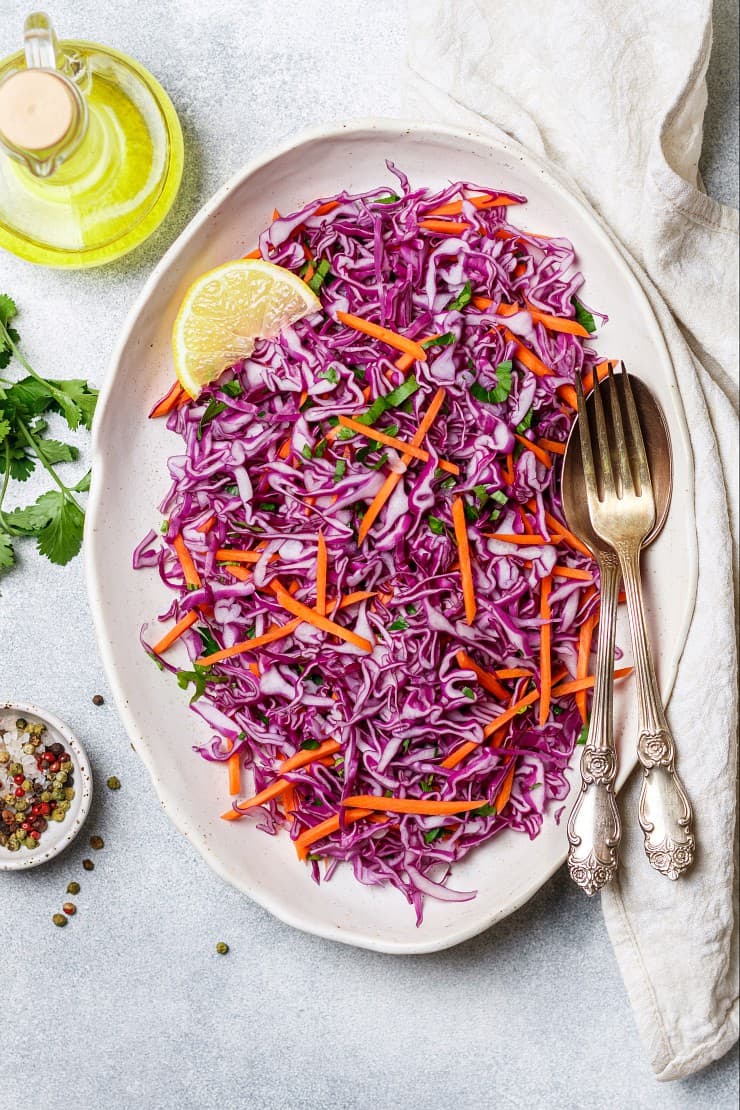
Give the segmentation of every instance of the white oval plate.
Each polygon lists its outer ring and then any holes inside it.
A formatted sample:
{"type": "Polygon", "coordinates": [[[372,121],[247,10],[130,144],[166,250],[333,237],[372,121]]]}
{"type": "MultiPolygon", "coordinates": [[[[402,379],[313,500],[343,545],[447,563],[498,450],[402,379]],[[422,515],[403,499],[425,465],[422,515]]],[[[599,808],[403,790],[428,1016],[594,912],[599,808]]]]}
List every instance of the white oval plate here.
{"type": "MultiPolygon", "coordinates": [[[[665,408],[675,453],[675,485],[672,508],[665,530],[645,558],[646,588],[653,642],[662,646],[658,666],[664,696],[670,692],[694,603],[696,568],[690,447],[672,365],[657,322],[635,279],[594,218],[534,159],[488,138],[449,128],[390,121],[362,121],[327,131],[313,131],[248,166],[204,207],[156,267],[130,313],[110,366],[95,422],[93,480],[86,532],[86,562],[89,592],[103,659],[125,725],[171,818],[221,876],[289,924],[327,938],[390,953],[426,953],[448,947],[477,934],[524,903],[566,859],[565,819],[557,826],[552,807],[537,840],[507,831],[456,865],[450,886],[480,892],[475,900],[456,904],[427,900],[423,925],[417,929],[411,908],[396,890],[364,887],[344,868],[326,885],[317,886],[297,858],[286,834],[272,837],[256,830],[254,821],[224,823],[218,816],[228,804],[225,767],[209,765],[190,749],[211,731],[192,713],[172,678],[160,673],[139,647],[139,628],[165,607],[165,592],[156,573],[131,571],[131,551],[149,528],[160,526],[156,507],[168,485],[166,459],[182,447],[160,422],[147,420],[148,410],[173,380],[169,335],[181,297],[198,274],[252,250],[274,207],[289,213],[317,197],[345,189],[363,191],[392,180],[384,164],[388,157],[409,175],[412,183],[438,189],[451,179],[464,179],[529,197],[512,221],[538,233],[568,236],[576,246],[586,279],[585,300],[610,314],[597,343],[602,354],[622,358],[630,370],[650,383],[665,408]]],[[[622,740],[622,782],[634,764],[635,715],[633,693],[623,688],[616,696],[615,728],[622,740]]],[[[626,625],[621,625],[618,642],[628,644],[626,625]]]]}

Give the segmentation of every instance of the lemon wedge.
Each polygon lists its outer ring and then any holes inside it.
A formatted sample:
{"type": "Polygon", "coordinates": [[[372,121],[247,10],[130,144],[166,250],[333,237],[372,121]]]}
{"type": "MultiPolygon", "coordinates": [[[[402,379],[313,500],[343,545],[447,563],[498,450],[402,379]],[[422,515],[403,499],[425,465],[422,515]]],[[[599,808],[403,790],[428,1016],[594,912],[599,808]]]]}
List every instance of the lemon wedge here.
{"type": "Polygon", "coordinates": [[[200,276],[189,289],[182,303],[175,321],[172,340],[176,375],[181,385],[192,397],[196,397],[205,386],[217,379],[226,368],[251,355],[256,338],[274,338],[286,327],[322,308],[319,299],[297,275],[284,268],[260,259],[243,259],[226,263],[200,276]]]}

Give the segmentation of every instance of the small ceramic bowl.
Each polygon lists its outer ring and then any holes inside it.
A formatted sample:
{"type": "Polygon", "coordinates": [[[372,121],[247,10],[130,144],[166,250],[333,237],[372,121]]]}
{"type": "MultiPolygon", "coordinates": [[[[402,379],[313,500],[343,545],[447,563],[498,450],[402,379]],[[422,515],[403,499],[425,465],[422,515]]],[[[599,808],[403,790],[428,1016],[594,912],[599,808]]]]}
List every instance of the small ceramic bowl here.
{"type": "Polygon", "coordinates": [[[41,865],[60,853],[72,842],[81,828],[89,811],[92,799],[92,773],[86,753],[80,742],[63,722],[53,715],[31,704],[0,702],[0,716],[10,713],[34,723],[43,723],[47,729],[44,739],[46,744],[61,743],[70,755],[73,766],[73,780],[75,795],[63,822],[50,822],[41,836],[38,849],[21,848],[13,853],[0,845],[0,870],[23,870],[41,865]]]}

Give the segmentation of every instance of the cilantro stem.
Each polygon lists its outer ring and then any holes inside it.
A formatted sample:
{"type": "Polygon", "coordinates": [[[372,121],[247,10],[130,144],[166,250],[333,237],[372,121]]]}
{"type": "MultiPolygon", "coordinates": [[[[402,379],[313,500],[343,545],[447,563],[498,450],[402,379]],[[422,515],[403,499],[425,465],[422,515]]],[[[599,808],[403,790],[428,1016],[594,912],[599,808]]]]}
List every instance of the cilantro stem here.
{"type": "Polygon", "coordinates": [[[10,474],[10,449],[7,437],[4,444],[5,466],[4,475],[2,485],[0,489],[0,523],[7,533],[12,533],[12,529],[8,524],[4,513],[2,507],[9,482],[10,474]]]}
{"type": "Polygon", "coordinates": [[[66,498],[74,504],[82,514],[84,511],[68,487],[61,481],[54,468],[48,461],[44,454],[41,444],[38,442],[24,422],[20,418],[16,418],[16,423],[18,428],[33,450],[44,468],[49,474],[66,498]]]}
{"type": "Polygon", "coordinates": [[[66,395],[52,384],[50,380],[44,378],[38,374],[28,362],[17,345],[13,340],[6,326],[0,320],[0,336],[11,350],[16,359],[32,378],[45,387],[58,402],[61,396],[63,403],[67,401],[66,395]]]}

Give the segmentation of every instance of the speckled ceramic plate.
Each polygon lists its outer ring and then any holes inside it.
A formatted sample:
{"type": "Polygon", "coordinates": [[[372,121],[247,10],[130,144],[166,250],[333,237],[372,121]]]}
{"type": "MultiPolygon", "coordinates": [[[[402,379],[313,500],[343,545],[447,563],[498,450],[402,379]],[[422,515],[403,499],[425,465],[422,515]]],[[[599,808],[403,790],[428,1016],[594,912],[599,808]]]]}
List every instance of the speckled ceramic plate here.
{"type": "MultiPolygon", "coordinates": [[[[506,831],[455,866],[451,886],[480,893],[465,904],[427,901],[423,926],[416,928],[413,911],[395,890],[363,887],[343,868],[327,885],[315,886],[285,835],[266,836],[249,820],[228,824],[217,817],[228,803],[225,769],[205,763],[190,747],[210,735],[207,726],[188,710],[187,699],[169,676],[161,674],[139,647],[139,627],[164,608],[165,594],[157,574],[131,571],[131,551],[150,526],[159,527],[156,507],[168,485],[166,458],[180,450],[180,441],[145,415],[173,379],[169,334],[181,297],[198,274],[252,249],[275,207],[286,213],[342,188],[360,192],[390,181],[384,160],[391,158],[416,184],[438,189],[451,179],[465,179],[528,196],[529,202],[514,218],[521,226],[540,233],[565,235],[575,243],[586,280],[586,300],[610,314],[597,342],[601,353],[623,358],[630,371],[648,380],[665,408],[675,452],[675,490],[666,530],[645,557],[645,584],[653,642],[660,644],[659,671],[664,695],[670,692],[694,603],[696,568],[690,448],[674,373],[659,326],[635,279],[594,218],[538,161],[501,143],[461,130],[392,121],[367,121],[309,134],[246,167],[205,206],[157,266],[130,313],[110,366],[95,422],[93,480],[86,535],[87,576],[100,647],[117,703],[134,745],[147,764],[167,813],[219,874],[289,924],[327,938],[391,953],[424,953],[451,946],[477,934],[524,903],[566,858],[565,820],[558,826],[551,810],[537,839],[506,831]]],[[[615,699],[615,728],[621,743],[621,781],[634,765],[635,716],[632,693],[622,687],[615,699]]],[[[618,641],[629,642],[625,624],[618,641]]]]}
{"type": "Polygon", "coordinates": [[[52,714],[31,704],[7,702],[0,704],[0,717],[8,712],[34,723],[44,723],[48,729],[43,742],[47,744],[61,743],[70,755],[73,766],[73,782],[75,794],[64,821],[59,823],[50,822],[39,840],[39,847],[35,849],[20,848],[13,853],[0,846],[0,870],[26,870],[47,862],[68,847],[75,838],[82,827],[89,811],[92,800],[92,775],[86,752],[79,741],[65,724],[52,714]]]}

